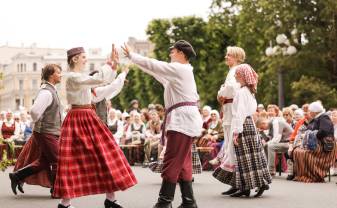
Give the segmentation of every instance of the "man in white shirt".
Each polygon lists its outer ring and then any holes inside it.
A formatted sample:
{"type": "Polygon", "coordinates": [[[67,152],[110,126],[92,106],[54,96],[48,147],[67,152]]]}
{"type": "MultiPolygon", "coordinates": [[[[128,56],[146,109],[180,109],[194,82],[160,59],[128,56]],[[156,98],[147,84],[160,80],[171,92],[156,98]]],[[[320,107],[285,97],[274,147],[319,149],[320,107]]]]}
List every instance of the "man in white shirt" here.
{"type": "Polygon", "coordinates": [[[197,206],[193,195],[192,182],[192,154],[191,150],[194,137],[200,136],[202,128],[202,119],[198,109],[198,105],[199,95],[198,95],[192,67],[189,62],[190,59],[197,56],[191,44],[183,40],[178,40],[170,49],[170,56],[171,62],[169,63],[152,59],[130,52],[127,46],[123,47],[124,53],[132,62],[136,64],[145,72],[157,79],[164,87],[164,101],[166,109],[166,113],[163,122],[163,137],[166,137],[166,150],[163,163],[164,163],[162,175],[163,180],[158,200],[153,208],[168,208],[172,207],[172,203],[174,196],[176,184],[179,181],[182,194],[182,203],[180,207],[196,208],[197,206]]]}
{"type": "Polygon", "coordinates": [[[42,84],[31,110],[31,114],[34,125],[32,138],[29,141],[24,147],[18,159],[14,170],[15,172],[9,174],[12,190],[15,195],[17,194],[16,189],[23,193],[22,182],[47,187],[52,187],[56,174],[57,166],[58,148],[59,150],[58,139],[60,134],[61,120],[61,106],[55,85],[61,81],[61,67],[54,64],[48,64],[42,70],[42,84]],[[27,177],[35,174],[39,174],[35,177],[30,179],[27,177]]]}

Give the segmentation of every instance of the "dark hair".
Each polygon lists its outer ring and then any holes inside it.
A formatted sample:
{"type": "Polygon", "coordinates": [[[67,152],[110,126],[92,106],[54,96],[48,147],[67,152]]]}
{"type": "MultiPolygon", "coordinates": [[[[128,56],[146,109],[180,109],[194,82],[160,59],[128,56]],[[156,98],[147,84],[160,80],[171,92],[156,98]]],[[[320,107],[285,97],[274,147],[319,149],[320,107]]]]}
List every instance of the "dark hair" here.
{"type": "Polygon", "coordinates": [[[73,58],[77,56],[77,57],[81,54],[74,54],[76,55],[68,56],[67,61],[68,64],[70,68],[73,68],[75,64],[73,60],[73,58]]]}
{"type": "Polygon", "coordinates": [[[50,76],[54,74],[57,67],[58,68],[61,70],[62,70],[61,66],[60,66],[56,64],[48,64],[43,68],[42,67],[41,78],[42,83],[44,81],[48,81],[50,76]]]}

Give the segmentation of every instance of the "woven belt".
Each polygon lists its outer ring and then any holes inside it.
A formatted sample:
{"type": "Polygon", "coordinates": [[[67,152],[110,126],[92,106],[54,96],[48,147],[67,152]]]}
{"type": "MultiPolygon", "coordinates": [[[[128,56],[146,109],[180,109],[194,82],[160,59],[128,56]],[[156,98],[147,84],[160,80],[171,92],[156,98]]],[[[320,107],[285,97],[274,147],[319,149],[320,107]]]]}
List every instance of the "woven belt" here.
{"type": "Polygon", "coordinates": [[[87,104],[85,105],[71,105],[71,108],[74,109],[94,109],[94,106],[91,104],[87,104]]]}
{"type": "Polygon", "coordinates": [[[225,99],[223,103],[223,104],[232,103],[233,103],[233,99],[225,99]]]}
{"type": "Polygon", "coordinates": [[[163,146],[165,142],[166,125],[166,122],[167,116],[171,111],[177,108],[184,106],[198,106],[198,102],[183,102],[175,104],[167,109],[166,108],[164,119],[162,125],[162,134],[160,140],[160,142],[163,146]]]}

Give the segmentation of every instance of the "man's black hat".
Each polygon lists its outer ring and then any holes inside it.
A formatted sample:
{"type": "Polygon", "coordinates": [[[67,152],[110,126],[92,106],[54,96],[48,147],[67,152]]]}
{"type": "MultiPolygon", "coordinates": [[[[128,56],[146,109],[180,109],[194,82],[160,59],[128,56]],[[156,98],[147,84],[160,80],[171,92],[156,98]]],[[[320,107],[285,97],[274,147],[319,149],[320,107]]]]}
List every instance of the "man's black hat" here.
{"type": "Polygon", "coordinates": [[[191,44],[188,42],[184,40],[178,40],[175,44],[168,49],[173,50],[171,49],[175,48],[180,51],[181,51],[185,54],[188,59],[195,57],[196,57],[196,53],[193,48],[191,44]]]}

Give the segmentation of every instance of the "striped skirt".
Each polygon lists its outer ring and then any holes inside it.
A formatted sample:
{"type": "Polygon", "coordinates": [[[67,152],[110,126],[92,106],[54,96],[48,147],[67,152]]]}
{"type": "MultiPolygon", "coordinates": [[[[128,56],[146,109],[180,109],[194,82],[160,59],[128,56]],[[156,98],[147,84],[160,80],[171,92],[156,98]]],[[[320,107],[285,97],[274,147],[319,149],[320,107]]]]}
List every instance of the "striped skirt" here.
{"type": "Polygon", "coordinates": [[[235,188],[242,190],[248,190],[263,186],[264,185],[270,184],[272,179],[267,167],[267,162],[263,147],[261,140],[258,135],[256,128],[253,121],[251,117],[247,117],[244,123],[243,127],[243,131],[240,135],[238,141],[238,146],[234,146],[236,157],[236,163],[234,172],[230,172],[223,169],[219,167],[214,171],[213,176],[221,182],[230,185],[235,188]]]}
{"type": "Polygon", "coordinates": [[[108,128],[100,119],[96,114],[94,110],[89,109],[71,109],[68,113],[63,123],[61,130],[58,167],[54,188],[53,196],[64,198],[72,198],[86,195],[90,195],[104,193],[109,193],[129,188],[137,183],[136,179],[122,151],[116,143],[114,138],[108,128]]]}
{"type": "Polygon", "coordinates": [[[295,176],[294,180],[297,181],[309,183],[318,182],[324,182],[324,178],[329,170],[329,169],[334,163],[336,159],[336,144],[334,150],[330,152],[324,152],[321,145],[319,144],[315,151],[305,150],[306,149],[297,148],[293,151],[294,169],[295,176]]]}
{"type": "MultiPolygon", "coordinates": [[[[192,147],[192,174],[198,174],[202,173],[202,167],[201,163],[196,147],[196,146],[193,142],[192,147]]],[[[162,159],[155,162],[150,163],[149,167],[152,172],[158,173],[162,173],[163,164],[163,160],[162,159]]]]}

